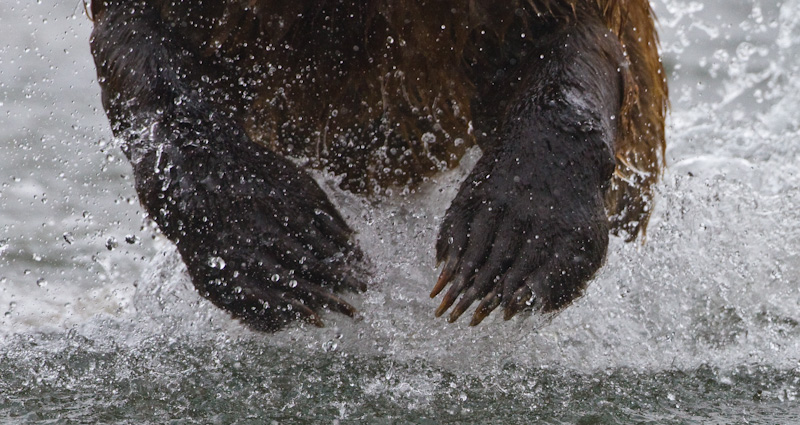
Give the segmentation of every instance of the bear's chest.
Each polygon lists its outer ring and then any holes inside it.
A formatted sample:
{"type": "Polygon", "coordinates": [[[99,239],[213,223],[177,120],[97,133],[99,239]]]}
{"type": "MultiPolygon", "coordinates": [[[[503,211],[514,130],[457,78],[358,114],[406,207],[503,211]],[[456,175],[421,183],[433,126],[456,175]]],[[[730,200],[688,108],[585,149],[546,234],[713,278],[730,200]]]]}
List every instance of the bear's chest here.
{"type": "Polygon", "coordinates": [[[300,0],[293,2],[265,1],[216,3],[202,12],[181,10],[186,2],[170,2],[165,16],[169,16],[204,56],[222,58],[236,78],[225,76],[222,85],[237,85],[242,97],[235,115],[242,118],[251,138],[281,153],[308,159],[311,166],[326,169],[343,176],[343,186],[354,191],[371,191],[377,187],[414,185],[432,175],[455,166],[475,140],[472,130],[484,117],[475,116],[473,100],[480,91],[487,91],[493,77],[508,70],[525,50],[526,41],[533,38],[536,26],[530,6],[485,0],[416,1],[320,1],[300,0]],[[204,16],[204,22],[182,22],[184,16],[204,16]]]}

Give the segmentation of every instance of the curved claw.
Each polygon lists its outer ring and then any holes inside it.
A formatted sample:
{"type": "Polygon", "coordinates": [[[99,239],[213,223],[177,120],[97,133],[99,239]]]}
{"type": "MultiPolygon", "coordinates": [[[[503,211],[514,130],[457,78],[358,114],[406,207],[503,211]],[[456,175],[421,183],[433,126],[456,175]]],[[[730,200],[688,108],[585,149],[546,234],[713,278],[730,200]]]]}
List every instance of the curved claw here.
{"type": "Polygon", "coordinates": [[[446,263],[435,285],[430,294],[430,298],[435,298],[446,286],[452,278],[455,272],[458,261],[458,257],[453,257],[446,263]]]}
{"type": "Polygon", "coordinates": [[[470,326],[476,326],[482,322],[485,318],[501,304],[501,294],[499,291],[499,287],[495,287],[495,289],[491,291],[484,297],[474,313],[470,326]]]}
{"type": "Polygon", "coordinates": [[[508,321],[521,311],[532,306],[535,300],[535,297],[531,289],[526,284],[516,291],[512,299],[504,309],[504,320],[508,321]]]}
{"type": "MultiPolygon", "coordinates": [[[[493,227],[486,225],[495,219],[497,212],[483,204],[469,224],[469,234],[463,242],[467,242],[466,249],[459,249],[459,257],[452,256],[448,261],[432,294],[434,295],[443,289],[450,280],[452,283],[435,314],[437,318],[448,310],[464,290],[475,284],[475,277],[477,273],[483,266],[489,256],[486,253],[485,247],[493,242],[496,233],[493,227]]],[[[461,313],[450,316],[450,321],[454,321],[461,313]]],[[[477,284],[482,287],[482,281],[477,284]]],[[[448,247],[448,251],[452,248],[448,247]]]]}
{"type": "Polygon", "coordinates": [[[353,306],[334,294],[308,282],[303,280],[296,280],[296,285],[299,289],[304,291],[309,294],[313,303],[327,309],[333,310],[353,318],[357,314],[357,310],[353,306]]]}
{"type": "Polygon", "coordinates": [[[320,328],[325,326],[324,323],[316,312],[301,302],[297,300],[292,299],[288,299],[288,304],[293,308],[291,309],[297,311],[297,315],[302,319],[315,326],[320,328]]]}

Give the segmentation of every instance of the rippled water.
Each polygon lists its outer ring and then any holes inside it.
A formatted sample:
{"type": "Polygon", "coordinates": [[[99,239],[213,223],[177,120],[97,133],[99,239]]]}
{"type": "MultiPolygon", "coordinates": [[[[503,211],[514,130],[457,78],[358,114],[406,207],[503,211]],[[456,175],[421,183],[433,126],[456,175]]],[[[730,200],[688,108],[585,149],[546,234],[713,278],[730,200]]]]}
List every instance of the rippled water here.
{"type": "Polygon", "coordinates": [[[435,278],[432,249],[437,225],[453,190],[438,191],[460,177],[456,172],[411,198],[374,207],[351,195],[334,193],[377,269],[370,292],[349,297],[364,314],[359,322],[329,314],[324,329],[298,327],[270,336],[245,330],[195,294],[173,249],[144,224],[133,190],[129,166],[113,143],[102,111],[87,42],[90,25],[80,4],[9,1],[0,4],[0,245],[0,422],[97,423],[494,423],[661,424],[800,423],[800,121],[800,1],[657,1],[664,53],[671,83],[673,111],[669,119],[667,169],[645,245],[627,244],[612,238],[607,264],[580,301],[547,324],[531,318],[506,323],[494,317],[477,329],[432,318],[436,303],[426,296],[435,278]]]}

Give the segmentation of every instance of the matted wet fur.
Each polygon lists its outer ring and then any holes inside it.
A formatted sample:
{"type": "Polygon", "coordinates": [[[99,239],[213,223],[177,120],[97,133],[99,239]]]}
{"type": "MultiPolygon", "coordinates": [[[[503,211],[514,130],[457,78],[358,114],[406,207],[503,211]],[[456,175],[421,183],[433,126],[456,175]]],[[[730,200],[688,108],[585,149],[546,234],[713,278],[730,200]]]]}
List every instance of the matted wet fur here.
{"type": "MultiPolygon", "coordinates": [[[[374,190],[378,187],[413,185],[442,170],[454,167],[468,148],[476,143],[472,114],[473,100],[489,72],[484,69],[505,66],[497,57],[510,61],[525,53],[525,38],[532,41],[537,34],[527,23],[544,15],[557,22],[579,19],[583,8],[599,8],[607,26],[619,37],[630,67],[625,72],[625,96],[615,148],[618,167],[605,199],[614,232],[623,231],[632,239],[645,230],[651,209],[651,186],[659,178],[664,148],[664,121],[667,104],[666,76],[658,55],[658,42],[650,6],[646,0],[566,0],[340,1],[297,0],[289,2],[264,0],[207,2],[203,7],[184,1],[153,0],[166,20],[181,26],[182,32],[206,57],[236,58],[236,74],[243,73],[237,114],[246,124],[250,138],[284,153],[308,158],[313,165],[344,175],[343,186],[354,191],[374,190]],[[491,59],[476,49],[481,45],[484,51],[497,50],[504,52],[491,59]],[[353,139],[367,141],[368,147],[354,146],[353,139]]],[[[94,14],[102,13],[102,2],[94,1],[94,14]]]]}
{"type": "MultiPolygon", "coordinates": [[[[619,74],[619,108],[609,104],[617,93],[587,102],[619,112],[609,117],[592,117],[612,139],[615,167],[610,182],[600,175],[586,178],[603,194],[608,225],[593,217],[586,226],[601,235],[610,230],[632,240],[645,231],[652,204],[651,187],[659,178],[664,150],[664,120],[667,103],[667,91],[650,4],[645,0],[449,0],[445,1],[251,0],[209,2],[169,0],[94,0],[91,5],[96,24],[93,47],[104,92],[104,103],[118,135],[129,129],[138,116],[155,113],[144,103],[158,104],[173,95],[175,102],[195,101],[212,105],[211,110],[242,127],[248,139],[268,148],[267,152],[304,159],[309,165],[341,175],[343,188],[356,192],[377,193],[388,187],[413,187],[434,174],[456,166],[468,148],[477,144],[486,152],[496,152],[504,142],[499,135],[520,107],[509,99],[520,99],[506,86],[535,87],[535,82],[522,83],[536,58],[560,49],[555,34],[574,40],[589,55],[612,66],[601,75],[619,74]],[[123,75],[127,63],[157,74],[172,66],[174,75],[158,86],[123,75]],[[114,49],[118,40],[123,47],[140,46],[156,50],[156,59],[114,49]],[[127,23],[117,15],[124,16],[141,31],[153,31],[151,39],[124,28],[127,23]],[[128,88],[140,84],[152,88],[128,88]]],[[[558,309],[579,295],[604,256],[607,240],[595,249],[586,271],[575,272],[582,283],[544,304],[545,310],[558,309]]],[[[440,242],[450,229],[446,220],[437,249],[439,259],[448,263],[448,248],[440,242]]],[[[190,138],[191,129],[170,123],[171,133],[190,138]]],[[[347,228],[335,211],[329,211],[338,227],[347,228]]],[[[438,287],[449,282],[447,263],[438,287]]],[[[584,71],[590,73],[600,64],[590,61],[584,71]]],[[[227,129],[224,133],[238,140],[237,129],[227,129]]],[[[137,183],[150,180],[137,172],[137,183]]],[[[604,159],[590,159],[601,169],[604,159]]],[[[595,90],[617,90],[616,84],[595,90]]],[[[531,156],[530,161],[541,161],[539,154],[531,156]]],[[[158,225],[168,228],[166,216],[158,225]]],[[[246,319],[249,313],[233,313],[246,319]]],[[[510,295],[500,297],[508,304],[510,295]]]]}

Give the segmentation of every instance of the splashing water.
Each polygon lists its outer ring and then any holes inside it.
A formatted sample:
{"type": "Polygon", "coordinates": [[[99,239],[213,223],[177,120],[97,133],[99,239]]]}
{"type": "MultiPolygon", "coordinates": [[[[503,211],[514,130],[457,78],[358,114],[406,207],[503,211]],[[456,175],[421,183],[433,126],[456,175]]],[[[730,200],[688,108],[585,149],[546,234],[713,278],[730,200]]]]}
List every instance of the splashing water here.
{"type": "Polygon", "coordinates": [[[592,424],[667,423],[800,423],[800,129],[800,1],[715,0],[702,2],[669,0],[654,3],[660,22],[665,63],[670,78],[673,110],[669,121],[667,163],[645,244],[626,244],[612,237],[608,260],[582,299],[546,324],[532,317],[506,322],[493,315],[477,329],[432,318],[436,302],[426,297],[437,276],[433,261],[433,246],[439,223],[458,182],[481,153],[474,150],[460,168],[408,196],[373,203],[333,189],[329,176],[318,176],[355,230],[374,267],[370,291],[346,296],[363,313],[359,321],[328,313],[323,330],[301,325],[273,335],[250,332],[195,293],[174,248],[143,225],[131,186],[130,170],[118,151],[94,140],[109,137],[85,40],[91,25],[69,6],[7,2],[0,5],[0,24],[15,29],[0,44],[0,125],[8,129],[0,146],[0,410],[0,422],[200,423],[569,423],[592,424]]]}

